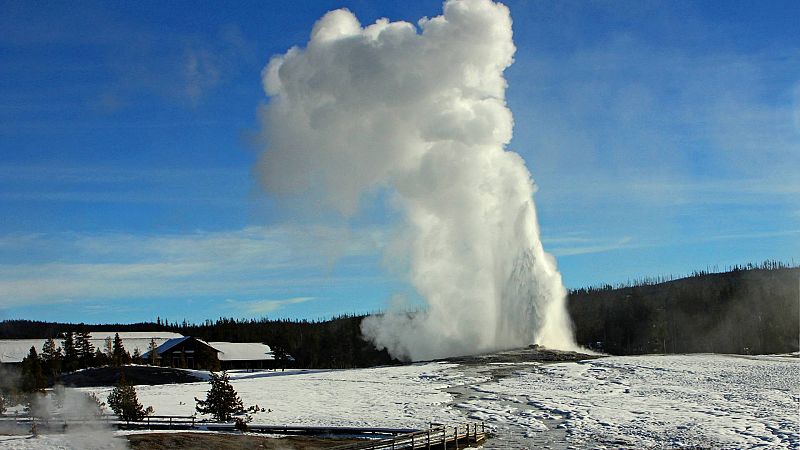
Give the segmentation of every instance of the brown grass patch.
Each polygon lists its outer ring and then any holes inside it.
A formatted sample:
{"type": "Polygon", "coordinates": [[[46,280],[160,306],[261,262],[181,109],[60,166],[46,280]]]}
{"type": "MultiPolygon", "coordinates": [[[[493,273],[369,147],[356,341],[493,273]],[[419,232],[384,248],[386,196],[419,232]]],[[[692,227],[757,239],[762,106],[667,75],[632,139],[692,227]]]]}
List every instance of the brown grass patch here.
{"type": "Polygon", "coordinates": [[[198,450],[202,449],[229,450],[279,450],[309,450],[322,449],[359,441],[354,439],[343,439],[333,438],[329,439],[295,436],[278,438],[254,435],[248,435],[224,433],[187,433],[160,433],[132,434],[126,436],[132,449],[137,450],[198,450]]]}

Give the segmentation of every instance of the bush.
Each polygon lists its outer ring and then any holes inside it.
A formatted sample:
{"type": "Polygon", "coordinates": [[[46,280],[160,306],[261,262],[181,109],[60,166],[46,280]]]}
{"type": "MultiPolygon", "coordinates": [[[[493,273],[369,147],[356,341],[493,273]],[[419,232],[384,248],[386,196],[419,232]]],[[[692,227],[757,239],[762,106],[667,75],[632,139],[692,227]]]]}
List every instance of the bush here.
{"type": "Polygon", "coordinates": [[[247,419],[246,421],[245,419],[238,417],[234,418],[235,424],[235,429],[239,431],[244,432],[248,431],[247,419]]]}

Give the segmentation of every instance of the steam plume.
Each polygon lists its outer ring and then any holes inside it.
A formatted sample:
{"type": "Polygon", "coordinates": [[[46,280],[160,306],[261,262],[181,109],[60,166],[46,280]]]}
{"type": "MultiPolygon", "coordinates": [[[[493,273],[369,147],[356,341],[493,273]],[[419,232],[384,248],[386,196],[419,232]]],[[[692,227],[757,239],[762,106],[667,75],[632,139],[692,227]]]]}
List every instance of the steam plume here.
{"type": "Polygon", "coordinates": [[[502,73],[513,61],[514,47],[508,8],[487,0],[448,0],[443,15],[419,20],[420,33],[412,23],[382,20],[363,28],[352,13],[344,9],[329,12],[314,25],[308,45],[272,58],[263,73],[265,89],[271,100],[262,115],[266,147],[257,166],[262,183],[270,193],[289,196],[329,207],[350,218],[366,193],[387,192],[404,219],[399,245],[407,254],[409,279],[429,307],[414,316],[394,311],[367,319],[361,328],[366,336],[398,358],[417,360],[517,347],[535,342],[553,348],[575,348],[570,322],[564,306],[565,292],[554,259],[542,249],[533,199],[534,186],[522,157],[505,149],[512,136],[513,119],[504,99],[506,83],[502,73]]]}

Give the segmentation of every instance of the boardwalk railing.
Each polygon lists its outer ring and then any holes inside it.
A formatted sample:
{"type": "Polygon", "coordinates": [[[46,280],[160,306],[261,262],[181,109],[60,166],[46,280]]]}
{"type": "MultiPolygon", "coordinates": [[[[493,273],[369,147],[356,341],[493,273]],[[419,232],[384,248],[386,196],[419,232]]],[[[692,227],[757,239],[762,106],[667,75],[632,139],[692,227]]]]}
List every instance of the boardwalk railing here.
{"type": "MultiPolygon", "coordinates": [[[[257,433],[305,435],[386,436],[378,439],[366,439],[362,442],[333,447],[337,450],[426,449],[457,449],[469,447],[471,444],[483,442],[486,438],[485,423],[474,423],[455,425],[433,424],[426,430],[390,428],[342,427],[248,424],[248,431],[257,433]]],[[[183,430],[202,429],[210,431],[231,432],[236,430],[234,424],[202,421],[195,416],[148,416],[140,421],[128,421],[120,420],[114,415],[75,417],[56,416],[45,418],[15,415],[13,416],[0,416],[0,422],[29,428],[33,425],[42,430],[64,430],[69,427],[102,424],[123,429],[148,429],[157,430],[170,429],[183,430]]]]}
{"type": "Polygon", "coordinates": [[[405,449],[428,449],[467,448],[472,444],[476,444],[485,441],[486,437],[485,424],[472,423],[461,425],[447,426],[440,424],[432,424],[428,430],[412,432],[385,439],[364,441],[359,443],[343,445],[329,448],[333,450],[373,450],[390,449],[394,450],[405,449]]]}
{"type": "Polygon", "coordinates": [[[109,426],[115,426],[122,429],[190,429],[195,427],[198,423],[196,416],[165,416],[151,415],[147,416],[140,421],[127,421],[119,419],[117,415],[109,414],[80,416],[76,415],[63,415],[59,414],[45,417],[15,414],[14,416],[0,416],[0,423],[30,426],[35,425],[44,429],[55,429],[62,427],[102,424],[109,426]]]}

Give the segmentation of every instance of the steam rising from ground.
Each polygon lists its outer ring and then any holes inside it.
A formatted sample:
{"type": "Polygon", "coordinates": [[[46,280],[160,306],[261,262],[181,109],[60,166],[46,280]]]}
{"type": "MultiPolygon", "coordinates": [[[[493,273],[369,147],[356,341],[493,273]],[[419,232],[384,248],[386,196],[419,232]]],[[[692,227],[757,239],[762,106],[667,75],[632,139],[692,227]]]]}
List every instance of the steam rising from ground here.
{"type": "MultiPolygon", "coordinates": [[[[46,395],[39,393],[31,394],[30,407],[30,415],[35,418],[40,434],[38,445],[30,445],[37,448],[53,448],[75,450],[93,449],[100,450],[120,450],[128,448],[127,440],[114,434],[112,427],[101,418],[102,412],[99,405],[85,393],[77,390],[57,385],[53,390],[46,395]]],[[[9,430],[12,435],[21,430],[9,430]]],[[[29,446],[20,445],[25,449],[29,446]]]]}
{"type": "Polygon", "coordinates": [[[412,23],[381,20],[364,28],[349,10],[331,11],[316,23],[306,48],[294,48],[270,61],[263,74],[266,93],[272,98],[262,117],[267,149],[261,156],[257,169],[264,187],[273,194],[292,197],[307,206],[321,204],[351,218],[365,195],[386,192],[404,220],[398,241],[391,248],[405,253],[410,281],[429,306],[425,311],[411,315],[396,310],[364,320],[363,334],[398,358],[418,360],[516,347],[536,342],[551,348],[570,349],[575,347],[565,303],[566,293],[553,258],[542,249],[533,199],[534,184],[520,155],[504,150],[512,136],[513,117],[505,102],[504,70],[513,62],[514,47],[508,8],[487,0],[450,0],[445,3],[443,16],[419,20],[420,32],[412,23]]]}

